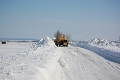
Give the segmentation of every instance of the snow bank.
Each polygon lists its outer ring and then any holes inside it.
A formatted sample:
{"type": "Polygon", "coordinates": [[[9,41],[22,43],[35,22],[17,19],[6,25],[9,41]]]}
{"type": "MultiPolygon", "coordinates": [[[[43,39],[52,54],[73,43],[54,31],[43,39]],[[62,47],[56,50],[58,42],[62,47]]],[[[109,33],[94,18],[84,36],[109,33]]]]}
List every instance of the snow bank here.
{"type": "Polygon", "coordinates": [[[93,39],[89,41],[88,42],[89,45],[101,48],[108,50],[110,50],[112,52],[116,52],[120,53],[120,42],[112,41],[110,41],[102,39],[93,39]]]}
{"type": "Polygon", "coordinates": [[[33,53],[29,55],[32,55],[32,57],[30,57],[31,61],[30,59],[30,63],[33,63],[31,64],[35,66],[31,68],[36,69],[37,69],[39,73],[38,80],[53,80],[53,78],[52,76],[56,76],[54,79],[54,80],[58,79],[61,75],[60,76],[61,70],[61,68],[58,62],[58,61],[63,53],[62,52],[58,47],[56,47],[53,41],[53,40],[48,37],[44,37],[46,38],[42,39],[38,42],[34,44],[32,48],[34,50],[32,51],[31,49],[29,53],[33,53]],[[58,70],[57,73],[56,75],[56,70],[58,70]]]}
{"type": "Polygon", "coordinates": [[[119,52],[120,48],[117,46],[115,46],[115,43],[112,43],[106,40],[100,39],[101,40],[97,39],[95,39],[91,41],[81,41],[73,43],[72,44],[72,45],[81,47],[92,51],[96,53],[106,59],[110,61],[117,62],[115,63],[120,63],[120,50],[119,52]],[[105,46],[106,44],[107,42],[107,46],[105,46]],[[109,47],[111,48],[108,48],[109,47]]]}
{"type": "Polygon", "coordinates": [[[110,50],[111,52],[115,52],[120,53],[120,42],[114,41],[110,41],[102,39],[90,39],[92,40],[84,41],[79,41],[74,43],[77,43],[88,44],[94,47],[102,48],[103,49],[110,50]]]}
{"type": "Polygon", "coordinates": [[[45,38],[40,40],[37,44],[38,46],[45,45],[49,46],[53,46],[54,44],[53,40],[46,36],[45,38]]]}
{"type": "Polygon", "coordinates": [[[37,43],[33,44],[32,43],[31,50],[35,50],[39,47],[45,46],[43,47],[48,46],[54,46],[55,47],[53,40],[46,36],[46,37],[38,41],[37,43]]]}
{"type": "Polygon", "coordinates": [[[104,45],[102,46],[106,45],[117,46],[119,46],[118,43],[112,42],[114,41],[110,41],[103,39],[93,39],[87,42],[89,43],[99,45],[104,45]]]}
{"type": "Polygon", "coordinates": [[[88,41],[88,44],[95,47],[102,48],[108,50],[110,50],[112,52],[116,52],[120,53],[120,42],[114,41],[110,41],[102,39],[93,39],[90,41],[88,41]]]}
{"type": "MultiPolygon", "coordinates": [[[[60,70],[60,66],[58,65],[58,61],[62,54],[62,51],[54,45],[54,42],[49,37],[45,37],[45,38],[40,40],[39,42],[35,43],[34,43],[30,46],[29,44],[29,48],[26,48],[29,50],[24,50],[22,47],[22,52],[19,50],[21,47],[21,45],[16,46],[18,47],[17,48],[15,47],[17,44],[18,43],[14,43],[14,45],[15,46],[11,48],[16,51],[16,52],[13,53],[15,54],[12,54],[13,52],[10,51],[9,47],[5,45],[1,45],[1,46],[8,47],[8,49],[4,51],[1,50],[3,50],[1,47],[0,52],[0,80],[52,80],[52,76],[56,74],[53,73],[58,69],[60,70]],[[7,55],[3,55],[4,53],[7,55]],[[1,53],[2,51],[2,54],[1,53]]],[[[57,75],[56,80],[59,76],[61,75],[57,75]]],[[[24,46],[25,49],[25,45],[23,45],[22,46],[24,46]]],[[[13,45],[9,45],[12,46],[14,46],[13,45]]],[[[61,71],[59,71],[60,74],[61,71]]]]}

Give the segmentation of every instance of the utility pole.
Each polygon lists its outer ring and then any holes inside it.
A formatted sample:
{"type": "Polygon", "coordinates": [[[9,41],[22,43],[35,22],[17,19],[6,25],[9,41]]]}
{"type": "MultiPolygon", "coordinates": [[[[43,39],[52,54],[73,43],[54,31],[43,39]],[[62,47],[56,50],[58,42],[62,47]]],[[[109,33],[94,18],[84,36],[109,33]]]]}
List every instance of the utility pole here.
{"type": "Polygon", "coordinates": [[[120,35],[119,37],[119,43],[120,41],[120,35]]]}
{"type": "Polygon", "coordinates": [[[119,48],[120,46],[120,35],[119,37],[119,48]]]}

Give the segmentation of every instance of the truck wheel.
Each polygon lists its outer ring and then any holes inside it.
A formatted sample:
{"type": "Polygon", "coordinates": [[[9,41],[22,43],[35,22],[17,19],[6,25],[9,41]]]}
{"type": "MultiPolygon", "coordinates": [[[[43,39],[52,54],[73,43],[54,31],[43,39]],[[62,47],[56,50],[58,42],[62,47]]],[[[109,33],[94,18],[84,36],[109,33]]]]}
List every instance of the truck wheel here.
{"type": "Polygon", "coordinates": [[[58,44],[56,43],[55,44],[58,48],[58,44]]]}
{"type": "Polygon", "coordinates": [[[68,47],[68,45],[65,46],[68,47]]]}

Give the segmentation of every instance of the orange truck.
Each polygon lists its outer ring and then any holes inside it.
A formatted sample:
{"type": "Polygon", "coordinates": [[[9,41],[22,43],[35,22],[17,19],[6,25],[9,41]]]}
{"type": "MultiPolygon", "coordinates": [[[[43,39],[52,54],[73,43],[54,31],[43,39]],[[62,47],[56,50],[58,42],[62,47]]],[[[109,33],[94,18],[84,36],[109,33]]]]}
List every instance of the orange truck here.
{"type": "Polygon", "coordinates": [[[54,41],[55,45],[58,46],[68,47],[68,41],[65,37],[65,35],[60,35],[59,37],[58,35],[54,41]]]}

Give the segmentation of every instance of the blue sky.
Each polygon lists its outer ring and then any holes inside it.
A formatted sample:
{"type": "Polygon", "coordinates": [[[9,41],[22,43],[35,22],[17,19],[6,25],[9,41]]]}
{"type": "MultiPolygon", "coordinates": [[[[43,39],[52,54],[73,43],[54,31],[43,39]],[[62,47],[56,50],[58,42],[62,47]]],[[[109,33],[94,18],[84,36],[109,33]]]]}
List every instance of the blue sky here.
{"type": "Polygon", "coordinates": [[[71,35],[71,38],[74,40],[83,40],[97,38],[101,38],[111,40],[117,40],[120,35],[120,0],[0,0],[0,38],[33,38],[38,39],[43,38],[46,36],[50,36],[48,37],[53,38],[54,34],[57,30],[61,31],[63,33],[71,35]]]}

